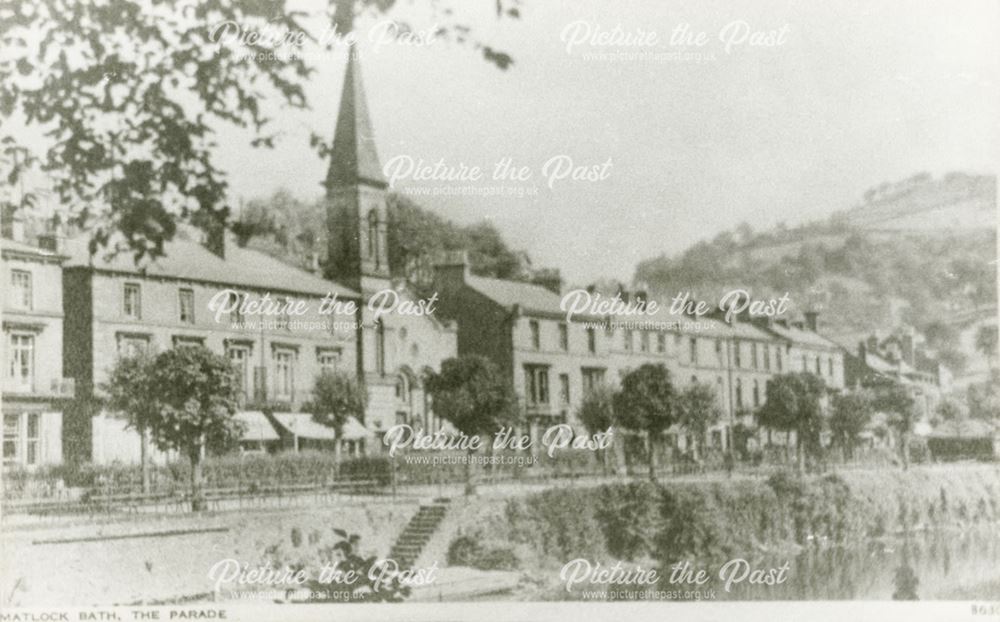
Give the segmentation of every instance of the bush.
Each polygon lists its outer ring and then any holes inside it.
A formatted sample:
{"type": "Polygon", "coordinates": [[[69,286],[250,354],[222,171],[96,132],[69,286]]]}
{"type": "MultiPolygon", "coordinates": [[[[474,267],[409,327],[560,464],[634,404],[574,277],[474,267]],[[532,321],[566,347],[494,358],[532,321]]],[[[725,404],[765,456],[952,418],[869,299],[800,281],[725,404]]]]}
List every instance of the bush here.
{"type": "Polygon", "coordinates": [[[516,570],[519,566],[519,560],[512,550],[503,546],[486,546],[480,543],[479,539],[464,534],[452,541],[447,552],[447,561],[449,566],[465,566],[485,570],[516,570]]]}

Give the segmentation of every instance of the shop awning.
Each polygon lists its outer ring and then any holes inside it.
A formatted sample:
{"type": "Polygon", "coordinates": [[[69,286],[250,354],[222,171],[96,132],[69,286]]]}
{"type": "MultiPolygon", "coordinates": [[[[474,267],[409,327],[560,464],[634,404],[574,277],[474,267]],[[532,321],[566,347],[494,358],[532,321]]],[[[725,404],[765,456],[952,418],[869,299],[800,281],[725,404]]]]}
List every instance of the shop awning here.
{"type": "Polygon", "coordinates": [[[235,419],[244,424],[244,431],[240,439],[242,441],[276,441],[281,439],[265,415],[259,411],[242,411],[235,414],[235,419]]]}
{"type": "Polygon", "coordinates": [[[275,420],[290,433],[300,438],[318,440],[336,440],[336,434],[334,429],[315,421],[310,413],[272,413],[275,420]]]}

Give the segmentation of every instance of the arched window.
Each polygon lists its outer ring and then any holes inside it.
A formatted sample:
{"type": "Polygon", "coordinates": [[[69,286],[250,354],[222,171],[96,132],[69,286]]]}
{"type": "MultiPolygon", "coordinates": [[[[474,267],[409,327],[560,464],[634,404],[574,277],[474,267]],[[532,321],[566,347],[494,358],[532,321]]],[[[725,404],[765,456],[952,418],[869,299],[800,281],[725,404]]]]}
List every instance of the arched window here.
{"type": "Polygon", "coordinates": [[[367,233],[368,251],[368,256],[377,262],[379,257],[378,248],[379,243],[378,226],[378,212],[374,209],[369,212],[367,220],[368,234],[367,233]]]}

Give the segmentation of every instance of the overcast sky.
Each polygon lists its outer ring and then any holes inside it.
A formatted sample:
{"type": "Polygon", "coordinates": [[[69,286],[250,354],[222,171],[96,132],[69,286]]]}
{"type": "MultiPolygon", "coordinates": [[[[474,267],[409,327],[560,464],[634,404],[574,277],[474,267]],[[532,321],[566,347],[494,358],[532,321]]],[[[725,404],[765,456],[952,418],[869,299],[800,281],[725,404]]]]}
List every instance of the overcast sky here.
{"type": "MultiPolygon", "coordinates": [[[[514,55],[515,65],[502,72],[467,48],[437,41],[422,47],[361,43],[361,64],[382,164],[396,157],[491,169],[503,157],[532,170],[532,179],[507,185],[538,188],[535,197],[414,197],[421,205],[460,222],[492,219],[514,246],[526,250],[538,265],[559,267],[572,283],[603,277],[630,279],[638,260],[677,251],[745,220],[760,228],[815,219],[854,204],[869,186],[926,171],[994,172],[998,141],[1000,17],[996,2],[897,2],[854,0],[848,2],[619,0],[529,1],[522,10],[522,20],[495,20],[492,0],[453,0],[456,11],[474,25],[479,35],[514,55]],[[640,48],[577,45],[567,52],[566,28],[580,19],[598,31],[655,32],[659,46],[640,48]],[[557,181],[550,190],[542,166],[555,156],[569,156],[577,166],[611,164],[603,181],[557,181]],[[736,43],[727,52],[719,35],[732,22],[744,22],[754,31],[784,32],[781,45],[765,48],[736,43]],[[613,51],[698,52],[710,60],[595,60],[586,54],[613,51]],[[691,33],[705,32],[707,44],[685,47],[668,45],[672,33],[685,23],[691,33]]],[[[219,164],[228,171],[233,194],[247,198],[269,194],[283,186],[305,199],[318,196],[326,165],[307,144],[311,130],[332,138],[345,60],[345,47],[312,57],[321,69],[307,88],[312,110],[285,112],[276,126],[284,133],[275,150],[248,150],[248,137],[231,128],[220,133],[219,164]]],[[[490,180],[470,184],[400,181],[396,187],[491,186],[490,180]]],[[[357,25],[364,31],[376,22],[368,18],[357,25]]]]}

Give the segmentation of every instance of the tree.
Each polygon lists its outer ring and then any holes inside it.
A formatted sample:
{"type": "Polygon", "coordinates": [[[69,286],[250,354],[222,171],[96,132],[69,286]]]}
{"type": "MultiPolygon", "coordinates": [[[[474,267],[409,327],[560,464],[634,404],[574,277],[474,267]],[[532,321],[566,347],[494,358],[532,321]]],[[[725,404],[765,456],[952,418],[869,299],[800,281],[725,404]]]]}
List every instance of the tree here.
{"type": "Polygon", "coordinates": [[[848,458],[852,458],[860,435],[871,422],[874,414],[873,397],[869,391],[861,390],[847,392],[834,396],[829,424],[834,441],[843,448],[848,458]]]}
{"type": "MultiPolygon", "coordinates": [[[[608,386],[602,383],[594,387],[585,394],[577,411],[577,418],[591,435],[604,432],[614,425],[614,391],[608,386]]],[[[607,461],[606,450],[601,449],[601,456],[602,471],[607,472],[607,461]]]]}
{"type": "Polygon", "coordinates": [[[998,326],[994,325],[983,325],[977,330],[975,343],[976,349],[987,357],[992,365],[998,354],[998,326]]]}
{"type": "Polygon", "coordinates": [[[660,434],[676,421],[673,407],[675,398],[675,392],[668,369],[662,364],[646,363],[622,376],[620,391],[615,393],[613,403],[616,418],[623,428],[645,433],[648,453],[648,471],[650,479],[655,481],[655,445],[660,434]]]}
{"type": "Polygon", "coordinates": [[[163,451],[176,451],[187,456],[191,464],[191,489],[192,509],[197,512],[204,508],[201,486],[203,457],[207,447],[226,448],[238,439],[243,427],[233,416],[237,408],[240,385],[237,372],[227,358],[212,352],[203,346],[183,346],[164,351],[154,358],[149,375],[148,400],[155,405],[155,410],[143,411],[141,424],[149,430],[154,443],[163,451]]]}
{"type": "Polygon", "coordinates": [[[693,438],[694,454],[698,458],[698,447],[703,443],[709,428],[721,419],[722,412],[718,402],[716,392],[711,385],[700,383],[695,383],[684,388],[677,397],[675,407],[677,422],[686,428],[693,438]]]}
{"type": "MultiPolygon", "coordinates": [[[[168,0],[108,0],[101,2],[77,2],[73,0],[13,0],[0,6],[0,114],[8,127],[35,126],[49,138],[41,156],[22,144],[29,136],[2,136],[4,157],[0,172],[14,186],[30,168],[42,167],[64,205],[89,206],[72,215],[74,221],[93,227],[92,252],[111,242],[139,257],[162,255],[164,242],[173,238],[178,220],[190,220],[204,227],[222,226],[230,212],[225,175],[215,165],[213,131],[219,123],[253,131],[251,147],[273,147],[278,135],[268,132],[270,119],[285,108],[308,108],[305,85],[317,67],[308,59],[326,57],[315,53],[331,47],[331,26],[344,42],[355,29],[355,17],[390,13],[399,3],[370,0],[328,0],[334,19],[309,21],[308,15],[291,7],[286,0],[264,2],[168,0]]],[[[468,45],[501,70],[513,63],[511,56],[480,39],[449,4],[428,0],[423,3],[433,24],[434,39],[468,45]]],[[[489,0],[498,19],[519,19],[521,0],[489,0]]],[[[385,34],[410,37],[415,27],[396,18],[385,34]]],[[[314,134],[309,141],[324,157],[329,147],[314,134]]]]}
{"type": "MultiPolygon", "coordinates": [[[[506,379],[491,360],[479,355],[468,355],[444,360],[440,372],[431,371],[425,383],[426,389],[433,399],[435,413],[451,423],[462,433],[468,436],[494,434],[500,427],[517,424],[519,418],[516,397],[506,379]]],[[[471,495],[476,491],[472,479],[471,457],[473,452],[470,447],[466,468],[466,494],[471,495]]]]}
{"type": "Polygon", "coordinates": [[[997,371],[993,369],[988,380],[978,383],[970,384],[967,391],[967,398],[970,417],[989,421],[1000,417],[1000,378],[997,371]]]}
{"type": "Polygon", "coordinates": [[[151,389],[150,378],[153,358],[144,354],[119,359],[116,363],[103,387],[107,395],[107,406],[112,410],[124,414],[130,427],[137,429],[140,435],[140,463],[143,493],[149,493],[150,487],[148,449],[149,442],[147,424],[150,419],[158,415],[158,405],[149,399],[151,389]]]}
{"type": "Polygon", "coordinates": [[[946,397],[941,400],[935,408],[935,416],[942,421],[955,421],[965,419],[968,415],[967,411],[961,403],[955,399],[946,397]]]}
{"type": "Polygon", "coordinates": [[[337,371],[325,371],[315,378],[312,401],[302,408],[312,413],[314,420],[335,430],[336,438],[334,446],[335,456],[335,466],[339,469],[343,431],[343,427],[351,416],[360,421],[364,421],[368,400],[367,389],[352,376],[346,373],[337,371]]]}
{"type": "Polygon", "coordinates": [[[909,463],[909,436],[912,431],[916,418],[914,398],[908,388],[897,382],[891,381],[882,384],[875,389],[874,407],[878,410],[890,414],[889,424],[897,433],[900,445],[900,453],[904,470],[908,469],[909,463]]]}
{"type": "Polygon", "coordinates": [[[820,377],[808,372],[795,372],[775,376],[766,382],[766,403],[759,409],[757,414],[759,423],[769,428],[796,433],[796,446],[799,470],[804,471],[806,451],[818,452],[820,448],[819,436],[823,425],[821,399],[825,390],[825,383],[820,377]]]}

